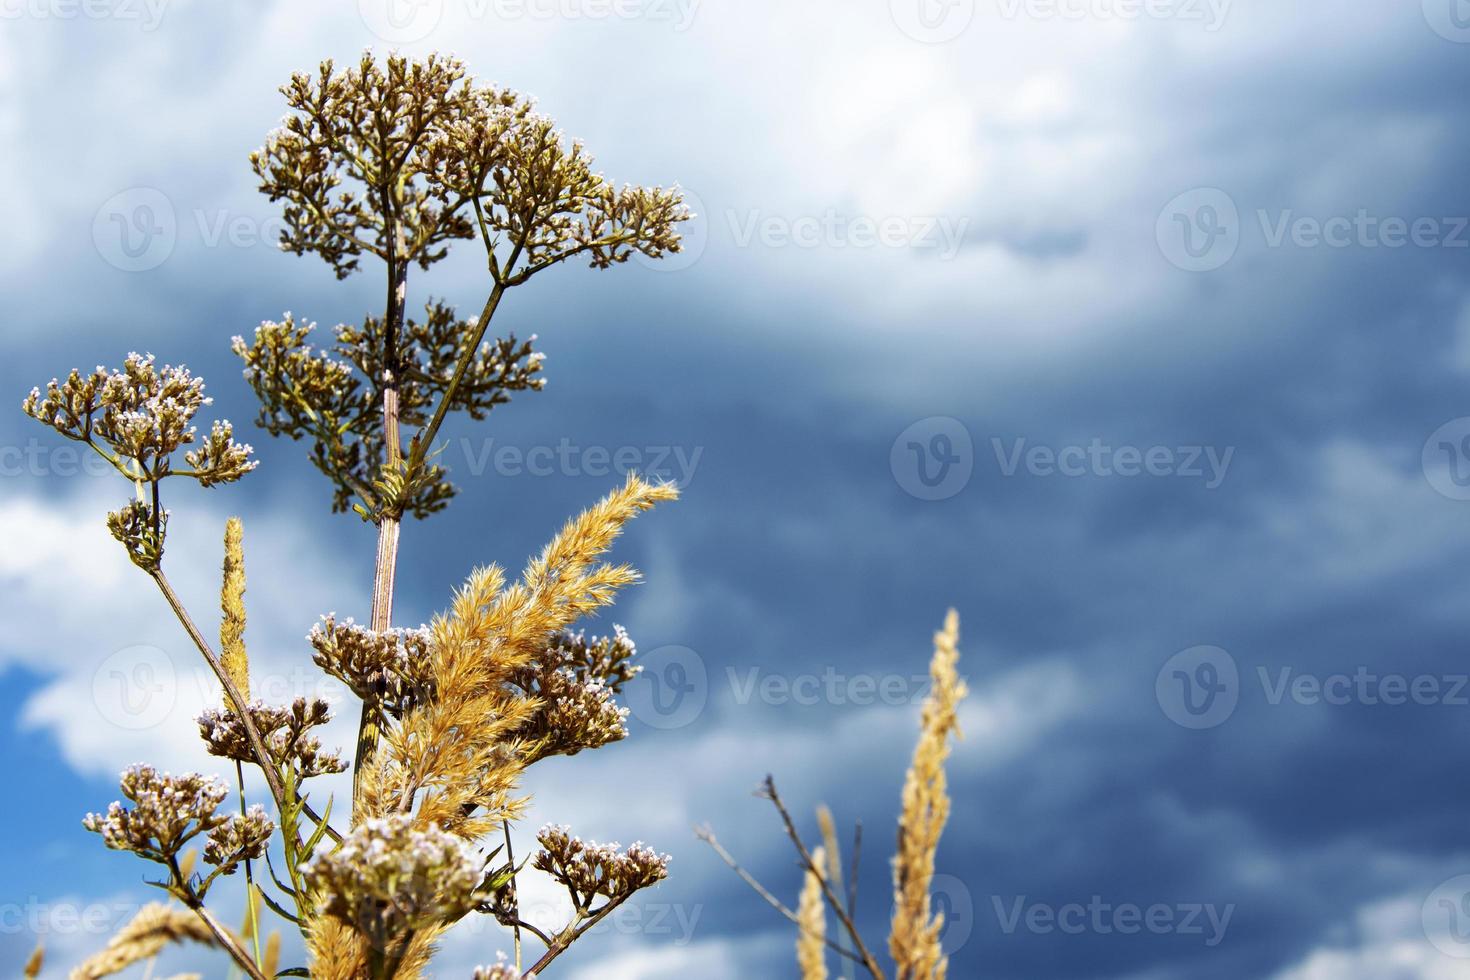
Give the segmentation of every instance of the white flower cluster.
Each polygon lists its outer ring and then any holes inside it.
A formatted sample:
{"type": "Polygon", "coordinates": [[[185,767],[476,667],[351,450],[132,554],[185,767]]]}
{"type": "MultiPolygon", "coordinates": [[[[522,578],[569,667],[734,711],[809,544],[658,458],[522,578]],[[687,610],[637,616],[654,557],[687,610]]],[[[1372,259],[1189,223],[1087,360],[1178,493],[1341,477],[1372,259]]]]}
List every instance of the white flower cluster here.
{"type": "Polygon", "coordinates": [[[391,712],[401,715],[411,704],[427,700],[432,694],[431,631],[427,626],[414,629],[398,628],[377,632],[349,618],[339,623],[330,612],[313,626],[306,638],[314,650],[313,661],[327,673],[341,680],[360,697],[376,699],[391,712]]]}
{"type": "Polygon", "coordinates": [[[415,827],[411,815],[368,819],[353,830],[336,850],[319,855],[304,869],[310,886],[324,897],[327,912],[354,926],[382,949],[412,930],[454,921],[477,905],[485,864],[465,842],[435,826],[415,827]]]}
{"type": "Polygon", "coordinates": [[[276,826],[261,806],[257,804],[250,806],[243,815],[239,814],[232,815],[227,821],[210,832],[204,855],[206,863],[220,867],[225,874],[233,874],[240,861],[258,859],[263,856],[276,826]]]}
{"type": "Polygon", "coordinates": [[[514,966],[507,962],[504,953],[497,953],[497,963],[492,966],[475,968],[472,980],[521,980],[522,974],[514,966]]]}
{"type": "Polygon", "coordinates": [[[101,834],[108,848],[130,851],[146,859],[171,865],[186,843],[201,834],[207,834],[204,861],[221,869],[219,873],[232,874],[241,860],[261,858],[276,827],[260,805],[251,806],[244,814],[221,815],[216,811],[228,793],[226,784],[217,777],[191,773],[176,777],[141,763],[124,770],[120,782],[123,795],[134,804],[131,808],[115,800],[106,814],[88,813],[83,821],[84,828],[101,834]]]}
{"type": "Polygon", "coordinates": [[[670,855],[657,853],[639,841],[622,852],[617,842],[601,843],[583,840],[571,834],[568,826],[547,824],[538,833],[537,838],[543,849],[533,857],[533,867],[546,872],[573,892],[575,899],[583,909],[589,907],[594,897],[600,895],[610,899],[619,899],[666,878],[670,855]]]}

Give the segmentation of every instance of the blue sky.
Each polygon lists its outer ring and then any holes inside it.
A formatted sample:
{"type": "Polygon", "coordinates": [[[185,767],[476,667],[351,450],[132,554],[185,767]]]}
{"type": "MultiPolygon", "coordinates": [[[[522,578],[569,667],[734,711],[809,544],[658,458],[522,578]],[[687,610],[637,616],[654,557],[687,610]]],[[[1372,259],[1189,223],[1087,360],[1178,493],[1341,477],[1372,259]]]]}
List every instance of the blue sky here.
{"type": "MultiPolygon", "coordinates": [[[[558,269],[511,295],[496,329],[540,334],[549,386],[448,435],[445,457],[463,491],[446,514],[405,528],[400,622],[425,621],[477,563],[520,567],[566,517],[617,482],[615,459],[682,481],[684,499],[640,518],[618,547],[648,578],[595,627],[626,624],[649,659],[628,741],[536,772],[537,814],[598,838],[643,839],[674,855],[673,878],[569,964],[564,976],[791,976],[791,931],[691,836],[703,821],[776,891],[794,900],[800,881],[773,814],[749,792],[770,771],[801,815],[821,801],[865,827],[864,923],[883,936],[894,822],[933,630],[950,604],[962,613],[967,735],[950,765],[955,810],[939,856],[954,976],[1013,980],[1439,980],[1470,977],[1470,825],[1466,562],[1470,555],[1470,207],[1469,10],[1462,1],[1113,0],[469,2],[306,4],[17,0],[0,6],[0,164],[10,189],[0,259],[9,340],[0,378],[15,410],[0,414],[0,690],[6,733],[0,960],[20,962],[41,925],[55,975],[106,939],[104,924],[146,896],[141,866],[82,831],[80,815],[115,798],[115,771],[137,759],[212,769],[189,719],[215,697],[165,610],[101,524],[128,488],[83,469],[17,409],[24,392],[56,374],[146,350],[205,375],[216,405],[256,446],[263,465],[238,487],[175,495],[169,563],[182,594],[205,617],[215,601],[220,525],[233,512],[245,520],[253,658],[282,696],[314,684],[302,636],[321,612],[365,616],[374,540],[357,520],[327,513],[328,489],[297,446],[261,434],[228,339],[288,310],[328,326],[376,308],[376,269],[339,284],[324,265],[273,249],[275,208],[256,192],[245,158],[285,111],[275,88],[293,71],[372,48],[454,52],[479,76],[532,93],[615,181],[682,184],[698,211],[688,252],[660,268],[558,269]]],[[[486,286],[471,249],[411,283],[411,305],[432,295],[477,310],[486,286]]],[[[453,935],[439,976],[465,976],[509,942],[486,928],[453,935]]]]}

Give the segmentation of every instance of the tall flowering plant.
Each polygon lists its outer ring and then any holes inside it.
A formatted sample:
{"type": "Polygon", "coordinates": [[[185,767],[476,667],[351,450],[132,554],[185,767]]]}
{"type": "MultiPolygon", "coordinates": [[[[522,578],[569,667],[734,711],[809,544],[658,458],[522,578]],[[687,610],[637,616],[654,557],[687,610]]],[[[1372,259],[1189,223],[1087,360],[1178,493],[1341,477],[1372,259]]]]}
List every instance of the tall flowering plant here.
{"type": "Polygon", "coordinates": [[[164,573],[169,520],[162,487],[173,478],[209,487],[234,483],[255,469],[252,451],[223,420],[201,432],[195,417],[209,404],[201,378],[135,353],[118,369],[75,370],[24,400],[26,414],[102,455],[133,487],[133,497],[107,516],[107,526],[133,562],[154,584],[221,686],[221,703],[197,720],[208,752],[233,764],[239,807],[226,806],[232,788],[222,779],[135,766],[122,773],[121,800],[83,822],[107,844],[161,866],[159,886],[179,904],[150,905],[75,975],[107,976],[184,939],[216,946],[251,980],[282,976],[383,980],[423,976],[440,935],[467,915],[489,915],[514,939],[514,957],[477,972],[483,977],[537,976],[608,913],[667,875],[667,858],[640,844],[627,849],[582,841],[564,827],[542,828],[535,853],[517,861],[510,849],[510,825],[525,815],[522,773],[545,758],[599,748],[628,734],[616,696],[638,669],[627,633],[591,638],[574,627],[639,578],[635,569],[603,559],[628,520],[677,493],[634,476],[567,524],[513,582],[495,565],[475,571],[434,622],[405,630],[392,622],[401,525],[444,509],[456,490],[434,457],[437,436],[451,412],[478,420],[516,393],[540,390],[544,367],[533,338],[493,337],[488,331],[505,295],[555,264],[581,259],[596,269],[679,251],[678,224],[690,216],[676,189],[614,186],[593,169],[589,155],[517,92],[478,83],[451,57],[374,59],[370,54],[343,70],[329,61],[283,86],[289,114],[251,160],[262,191],[284,208],[283,250],[320,257],[342,278],[374,264],[385,273],[382,311],[320,335],[314,324],[289,313],[232,342],[260,404],[259,427],[307,443],[312,464],[331,481],[333,510],[355,512],[378,536],[366,626],[325,615],[306,638],[313,662],[361,698],[359,737],[350,755],[324,746],[315,732],[330,719],[326,701],[303,697],[283,705],[252,698],[245,628],[243,531],[237,520],[226,524],[218,646],[196,624],[164,573]],[[408,312],[409,273],[429,271],[456,242],[477,239],[483,247],[490,286],[481,312],[465,319],[442,301],[408,312]],[[561,929],[544,930],[521,918],[516,882],[528,871],[546,874],[572,895],[572,916],[561,929]],[[248,916],[241,934],[223,925],[210,904],[223,880],[243,871],[248,916]],[[353,794],[345,818],[311,802],[310,780],[351,769],[353,794]],[[304,936],[307,963],[281,970],[279,941],[260,938],[267,913],[304,936]],[[245,801],[245,771],[259,770],[270,800],[245,801]]]}

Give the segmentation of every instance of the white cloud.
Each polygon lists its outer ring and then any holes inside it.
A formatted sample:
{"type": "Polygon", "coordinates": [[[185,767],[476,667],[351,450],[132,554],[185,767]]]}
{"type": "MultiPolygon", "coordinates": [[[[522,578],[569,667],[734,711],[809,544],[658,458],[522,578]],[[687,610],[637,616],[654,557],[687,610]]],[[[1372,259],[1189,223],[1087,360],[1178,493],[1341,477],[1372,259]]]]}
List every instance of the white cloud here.
{"type": "Polygon", "coordinates": [[[1356,942],[1326,945],[1314,950],[1298,963],[1276,975],[1275,980],[1467,980],[1470,976],[1470,961],[1452,958],[1440,952],[1425,939],[1420,920],[1420,896],[1405,896],[1374,903],[1359,910],[1355,917],[1356,942]]]}
{"type": "MultiPolygon", "coordinates": [[[[0,615],[8,624],[0,658],[51,677],[23,707],[21,725],[50,731],[70,763],[81,772],[111,774],[128,764],[143,760],[174,769],[220,770],[220,761],[205,755],[192,719],[219,698],[217,682],[152,583],[132,565],[105,528],[104,515],[118,500],[98,491],[57,500],[18,495],[0,503],[0,534],[9,543],[0,560],[0,615]]],[[[370,575],[367,570],[355,575],[317,545],[321,535],[291,516],[277,512],[245,515],[248,629],[255,693],[276,701],[315,691],[336,700],[344,694],[313,667],[303,636],[319,614],[340,608],[344,616],[355,611],[370,575]]],[[[191,500],[173,508],[164,567],[206,639],[217,634],[220,537],[227,511],[191,500]]],[[[352,719],[339,716],[329,737],[352,745],[352,719]]]]}

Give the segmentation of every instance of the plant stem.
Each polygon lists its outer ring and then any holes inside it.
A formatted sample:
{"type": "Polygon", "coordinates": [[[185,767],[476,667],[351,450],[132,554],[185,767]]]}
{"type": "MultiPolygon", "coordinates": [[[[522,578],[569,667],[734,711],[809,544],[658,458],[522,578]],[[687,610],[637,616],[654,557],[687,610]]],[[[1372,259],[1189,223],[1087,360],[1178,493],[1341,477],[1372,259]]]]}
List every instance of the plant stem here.
{"type": "Polygon", "coordinates": [[[508,819],[502,821],[506,850],[507,863],[511,869],[511,875],[508,891],[515,920],[513,928],[514,938],[515,968],[518,972],[521,968],[522,960],[521,931],[519,921],[519,908],[514,857],[508,819]]]}
{"type": "Polygon", "coordinates": [[[271,757],[248,711],[248,702],[192,620],[160,567],[154,567],[148,571],[182,625],[220,682],[236,714],[240,720],[255,761],[263,773],[278,812],[284,813],[287,797],[271,757]]]}
{"type": "Polygon", "coordinates": [[[254,980],[269,980],[251,958],[249,954],[229,932],[214,917],[202,904],[192,904],[192,910],[202,920],[221,946],[232,956],[244,972],[254,980]]]}
{"type": "MultiPolygon", "coordinates": [[[[259,925],[253,875],[252,860],[247,856],[244,861],[247,898],[247,922],[255,961],[259,964],[261,957],[259,935],[259,925]]],[[[240,814],[243,818],[247,813],[242,763],[236,759],[237,782],[239,793],[240,814]]]]}
{"type": "Polygon", "coordinates": [[[580,918],[565,930],[556,937],[552,945],[534,965],[523,975],[528,980],[537,977],[542,970],[566,950],[576,939],[595,926],[607,915],[626,901],[633,893],[629,892],[615,900],[611,900],[583,923],[580,918]]]}
{"type": "Polygon", "coordinates": [[[209,930],[222,948],[226,950],[247,975],[254,980],[269,980],[235,938],[204,906],[202,900],[185,878],[175,856],[169,855],[167,865],[171,873],[171,880],[168,890],[196,914],[209,930]]]}
{"type": "MultiPolygon", "coordinates": [[[[406,306],[407,273],[404,234],[393,207],[394,196],[389,188],[381,191],[383,210],[388,222],[387,290],[384,321],[383,396],[384,469],[391,474],[401,467],[402,457],[399,424],[399,391],[398,339],[406,306]]],[[[380,509],[377,517],[379,531],[371,606],[370,628],[376,632],[387,631],[391,626],[396,569],[401,523],[401,505],[400,501],[394,509],[380,509]]],[[[351,821],[354,825],[363,817],[361,783],[366,767],[372,764],[382,725],[379,705],[370,697],[363,700],[353,772],[353,798],[351,821]]]]}
{"type": "Polygon", "coordinates": [[[430,421],[421,433],[415,436],[413,445],[414,461],[421,461],[427,454],[452,404],[458,389],[486,333],[506,289],[503,283],[497,282],[490,294],[475,325],[474,332],[462,349],[452,375],[430,421]]]}
{"type": "Polygon", "coordinates": [[[825,899],[847,932],[857,951],[864,967],[875,980],[883,980],[884,975],[879,965],[864,943],[853,919],[833,891],[825,876],[816,866],[808,849],[802,840],[791,816],[776,790],[773,777],[768,775],[764,783],[762,793],[778,810],[788,835],[798,852],[804,869],[815,873],[821,885],[825,899]]]}
{"type": "MultiPolygon", "coordinates": [[[[783,903],[742,866],[735,859],[718,841],[710,828],[696,828],[696,836],[709,845],[726,864],[762,898],[785,917],[803,931],[808,931],[798,915],[783,903]]],[[[861,963],[861,958],[829,937],[821,936],[826,946],[845,958],[861,963]]]]}

